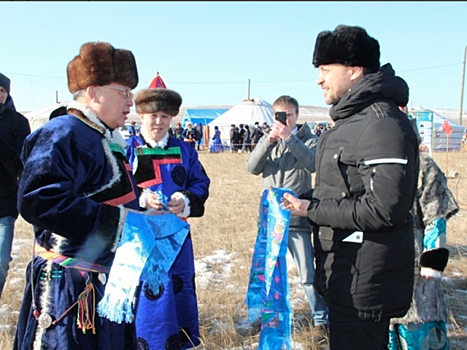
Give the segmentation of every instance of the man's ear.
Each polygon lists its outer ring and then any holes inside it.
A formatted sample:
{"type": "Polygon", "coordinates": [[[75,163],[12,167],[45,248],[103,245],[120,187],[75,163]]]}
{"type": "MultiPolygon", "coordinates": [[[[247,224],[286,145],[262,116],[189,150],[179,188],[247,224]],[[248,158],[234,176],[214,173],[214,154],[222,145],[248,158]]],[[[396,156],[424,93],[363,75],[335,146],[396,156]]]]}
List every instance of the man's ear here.
{"type": "Polygon", "coordinates": [[[94,101],[92,102],[97,102],[98,96],[98,91],[96,87],[94,86],[90,86],[86,88],[86,92],[90,100],[94,101]]]}
{"type": "Polygon", "coordinates": [[[364,69],[363,67],[355,66],[351,66],[353,67],[349,67],[350,76],[350,80],[355,81],[363,77],[364,73],[363,71],[364,69]]]}

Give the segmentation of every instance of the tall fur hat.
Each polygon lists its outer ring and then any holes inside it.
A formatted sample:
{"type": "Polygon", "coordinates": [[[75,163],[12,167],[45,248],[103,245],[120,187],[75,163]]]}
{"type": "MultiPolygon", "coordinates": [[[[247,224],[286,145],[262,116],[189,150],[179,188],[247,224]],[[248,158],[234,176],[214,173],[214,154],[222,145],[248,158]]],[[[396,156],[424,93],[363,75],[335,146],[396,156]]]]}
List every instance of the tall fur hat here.
{"type": "Polygon", "coordinates": [[[378,41],[367,34],[366,30],[360,27],[356,26],[338,25],[333,32],[329,31],[323,31],[318,34],[315,45],[315,49],[313,55],[313,64],[316,68],[321,65],[338,63],[348,66],[359,66],[367,68],[374,72],[378,71],[380,67],[380,47],[378,41]]]}
{"type": "Polygon", "coordinates": [[[182,103],[182,99],[181,95],[177,92],[169,89],[157,88],[151,88],[147,89],[143,89],[137,92],[134,98],[135,106],[137,114],[149,114],[161,111],[165,112],[172,116],[176,116],[179,112],[179,109],[182,103]]]}
{"type": "Polygon", "coordinates": [[[138,83],[138,75],[135,58],[131,51],[120,49],[116,49],[108,43],[104,42],[88,42],[81,46],[79,54],[72,59],[67,66],[68,86],[70,92],[73,93],[91,86],[103,86],[113,83],[117,83],[134,89],[138,83]]]}
{"type": "Polygon", "coordinates": [[[5,74],[0,73],[0,86],[4,88],[8,93],[9,95],[10,93],[10,83],[11,83],[9,78],[4,75],[5,74]]]}

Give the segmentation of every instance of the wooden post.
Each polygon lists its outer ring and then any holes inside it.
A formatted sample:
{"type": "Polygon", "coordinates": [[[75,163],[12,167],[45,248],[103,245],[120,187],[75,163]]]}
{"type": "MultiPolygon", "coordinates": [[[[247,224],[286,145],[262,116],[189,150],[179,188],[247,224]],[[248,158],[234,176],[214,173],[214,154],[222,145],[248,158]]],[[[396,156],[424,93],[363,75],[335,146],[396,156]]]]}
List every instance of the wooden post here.
{"type": "Polygon", "coordinates": [[[465,46],[464,49],[463,66],[461,82],[461,92],[460,103],[459,120],[459,124],[462,125],[462,120],[463,106],[464,88],[465,76],[465,72],[466,56],[467,46],[465,46]]]}
{"type": "Polygon", "coordinates": [[[446,172],[444,173],[448,174],[449,173],[448,170],[448,161],[449,145],[449,135],[447,135],[446,144],[446,172]]]}

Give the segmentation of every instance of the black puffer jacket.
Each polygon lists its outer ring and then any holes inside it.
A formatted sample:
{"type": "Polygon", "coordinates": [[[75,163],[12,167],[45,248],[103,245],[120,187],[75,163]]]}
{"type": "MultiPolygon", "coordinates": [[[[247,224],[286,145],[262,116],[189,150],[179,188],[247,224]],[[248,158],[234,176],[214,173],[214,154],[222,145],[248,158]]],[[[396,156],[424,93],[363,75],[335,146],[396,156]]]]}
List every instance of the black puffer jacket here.
{"type": "Polygon", "coordinates": [[[0,218],[8,216],[18,217],[18,211],[16,207],[18,183],[18,176],[23,167],[19,156],[22,148],[25,137],[30,133],[30,128],[28,119],[16,111],[9,95],[4,105],[0,103],[0,194],[0,218]]]}
{"type": "Polygon", "coordinates": [[[342,313],[354,314],[363,319],[375,320],[404,315],[410,306],[414,275],[414,244],[412,219],[410,212],[414,199],[418,173],[418,144],[416,134],[407,117],[398,107],[408,103],[408,88],[406,83],[394,74],[392,67],[388,63],[376,73],[365,75],[330,111],[331,118],[335,121],[335,126],[321,135],[318,142],[317,167],[314,197],[308,212],[308,218],[321,227],[314,233],[317,265],[315,286],[328,303],[329,308],[336,308],[342,313]]]}

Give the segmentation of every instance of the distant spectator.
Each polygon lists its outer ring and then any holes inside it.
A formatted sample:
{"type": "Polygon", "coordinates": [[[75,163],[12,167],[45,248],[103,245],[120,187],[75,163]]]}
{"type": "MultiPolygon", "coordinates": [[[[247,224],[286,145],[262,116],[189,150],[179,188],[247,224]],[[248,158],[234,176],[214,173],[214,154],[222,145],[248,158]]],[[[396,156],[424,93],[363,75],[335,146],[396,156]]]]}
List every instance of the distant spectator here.
{"type": "Polygon", "coordinates": [[[244,137],[245,133],[244,124],[239,124],[239,135],[238,146],[237,148],[238,152],[242,152],[243,151],[243,147],[244,137]]]}
{"type": "Polygon", "coordinates": [[[67,107],[65,106],[61,106],[51,112],[49,116],[49,120],[53,119],[54,118],[62,115],[66,115],[67,113],[67,107]]]}
{"type": "Polygon", "coordinates": [[[242,148],[242,152],[245,153],[251,153],[252,149],[251,144],[251,132],[249,126],[250,125],[245,125],[244,128],[245,131],[244,136],[242,148]]]}
{"type": "Polygon", "coordinates": [[[188,123],[182,134],[183,138],[184,141],[190,144],[191,147],[195,148],[196,136],[196,132],[194,128],[192,123],[188,123]]]}
{"type": "Polygon", "coordinates": [[[183,139],[183,131],[184,131],[183,127],[182,127],[180,122],[178,122],[174,130],[174,136],[180,139],[183,139]]]}
{"type": "Polygon", "coordinates": [[[239,145],[239,135],[238,128],[234,125],[236,124],[231,124],[230,137],[230,148],[231,152],[237,152],[239,145]]]}
{"type": "Polygon", "coordinates": [[[262,129],[262,130],[264,134],[269,134],[269,133],[271,129],[270,126],[266,123],[268,122],[263,122],[262,129]]]}
{"type": "Polygon", "coordinates": [[[224,151],[221,139],[221,133],[219,130],[218,126],[215,126],[214,129],[214,135],[212,138],[212,140],[209,151],[212,153],[219,153],[224,151]]]}
{"type": "Polygon", "coordinates": [[[196,142],[197,150],[200,150],[200,146],[203,142],[203,125],[201,122],[197,127],[195,124],[195,129],[197,133],[197,140],[196,142]]]}
{"type": "Polygon", "coordinates": [[[131,121],[131,125],[129,126],[128,131],[130,136],[135,136],[137,132],[136,129],[136,123],[135,121],[131,121]]]}
{"type": "Polygon", "coordinates": [[[322,126],[324,125],[318,124],[315,130],[315,135],[319,137],[323,132],[327,130],[327,129],[322,126]]]}
{"type": "Polygon", "coordinates": [[[255,122],[253,131],[251,136],[252,140],[252,150],[254,150],[254,149],[263,135],[264,134],[259,124],[259,122],[255,122]]]}

